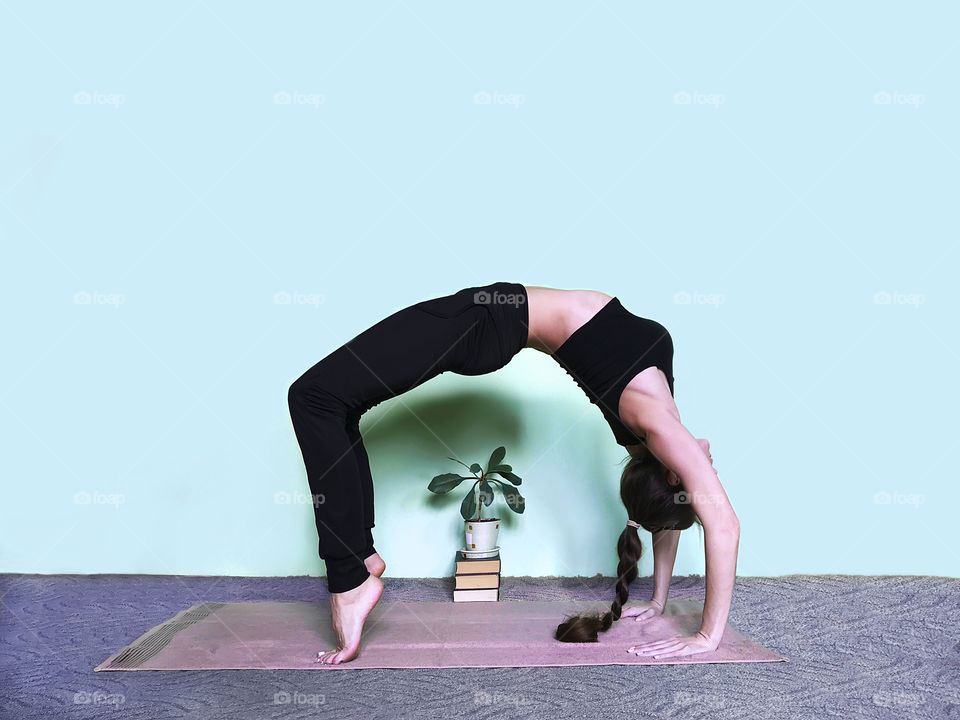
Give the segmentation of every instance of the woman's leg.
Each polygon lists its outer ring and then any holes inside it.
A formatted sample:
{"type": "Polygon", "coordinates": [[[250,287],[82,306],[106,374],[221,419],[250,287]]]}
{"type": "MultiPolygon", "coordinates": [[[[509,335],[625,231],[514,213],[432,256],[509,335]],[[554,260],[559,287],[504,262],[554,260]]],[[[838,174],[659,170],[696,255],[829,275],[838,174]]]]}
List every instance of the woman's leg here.
{"type": "Polygon", "coordinates": [[[363,513],[365,533],[365,549],[359,556],[364,560],[377,552],[373,544],[372,529],[375,525],[374,518],[374,486],[369,464],[369,459],[359,429],[359,416],[347,423],[347,433],[356,458],[358,469],[360,474],[361,488],[363,495],[363,513]]]}
{"type": "Polygon", "coordinates": [[[524,287],[514,283],[496,283],[487,286],[465,289],[451,295],[424,301],[394,313],[355,337],[314,365],[289,387],[288,398],[291,416],[303,457],[314,504],[320,555],[326,562],[333,623],[338,636],[338,651],[320,653],[317,660],[329,665],[349,661],[357,654],[363,623],[382,593],[383,583],[367,570],[363,560],[372,554],[373,484],[366,453],[359,431],[359,417],[383,400],[407,391],[447,370],[466,375],[485,374],[501,367],[524,346],[527,338],[526,306],[522,303],[508,306],[502,302],[518,296],[525,302],[524,287]]]}
{"type": "Polygon", "coordinates": [[[368,530],[373,524],[373,483],[358,426],[360,416],[381,401],[405,392],[440,373],[447,367],[444,360],[455,363],[459,357],[457,341],[465,332],[456,318],[440,318],[410,306],[376,323],[315,364],[289,387],[288,398],[291,417],[303,457],[314,506],[320,556],[326,561],[329,592],[342,593],[359,586],[370,575],[362,560],[372,552],[372,539],[368,530]]]}
{"type": "Polygon", "coordinates": [[[334,593],[345,592],[360,585],[370,575],[363,562],[363,555],[368,545],[364,521],[362,475],[347,427],[347,410],[341,399],[318,384],[313,385],[301,377],[291,386],[288,396],[291,418],[307,471],[307,478],[312,497],[319,542],[319,554],[325,560],[329,592],[334,593]]]}
{"type": "Polygon", "coordinates": [[[356,336],[313,366],[290,386],[288,397],[291,416],[303,457],[314,504],[320,556],[326,561],[329,592],[344,593],[362,584],[369,575],[363,560],[373,552],[370,529],[373,525],[373,482],[358,426],[361,415],[384,400],[403,393],[446,371],[469,375],[485,374],[504,366],[526,341],[526,308],[522,305],[507,306],[495,300],[524,290],[518,284],[496,283],[486,286],[464,289],[451,295],[424,301],[395,312],[356,336]]]}

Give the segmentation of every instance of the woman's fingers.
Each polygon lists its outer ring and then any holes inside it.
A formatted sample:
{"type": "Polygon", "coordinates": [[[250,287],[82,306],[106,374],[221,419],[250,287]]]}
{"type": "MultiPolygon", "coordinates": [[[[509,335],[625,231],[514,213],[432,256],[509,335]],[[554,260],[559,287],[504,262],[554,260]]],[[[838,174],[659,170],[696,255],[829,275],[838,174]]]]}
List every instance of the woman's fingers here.
{"type": "Polygon", "coordinates": [[[699,634],[691,636],[682,636],[635,646],[629,650],[638,655],[651,656],[658,658],[681,656],[716,650],[718,644],[705,638],[699,634]]]}
{"type": "Polygon", "coordinates": [[[664,640],[646,643],[635,645],[630,648],[630,651],[644,652],[652,650],[658,650],[669,645],[673,645],[677,642],[674,638],[668,640],[664,640]]]}
{"type": "Polygon", "coordinates": [[[682,644],[678,647],[665,649],[654,654],[654,657],[659,658],[672,657],[687,654],[687,645],[682,644]]]}
{"type": "Polygon", "coordinates": [[[662,613],[662,608],[651,603],[639,605],[624,607],[621,612],[621,618],[630,617],[634,617],[638,620],[643,619],[648,619],[662,613]]]}
{"type": "Polygon", "coordinates": [[[656,657],[661,657],[674,650],[678,650],[684,648],[683,644],[674,641],[664,646],[650,649],[644,649],[641,645],[641,648],[635,651],[635,654],[640,655],[648,655],[656,657]]]}

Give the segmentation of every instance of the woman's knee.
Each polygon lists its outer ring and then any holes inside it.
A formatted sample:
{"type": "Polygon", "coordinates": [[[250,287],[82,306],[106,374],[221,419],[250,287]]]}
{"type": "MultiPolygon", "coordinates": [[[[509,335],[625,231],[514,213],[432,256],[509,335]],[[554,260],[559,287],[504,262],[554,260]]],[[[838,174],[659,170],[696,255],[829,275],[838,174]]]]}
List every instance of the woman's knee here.
{"type": "Polygon", "coordinates": [[[341,417],[345,417],[347,413],[346,405],[337,396],[333,391],[320,382],[301,376],[288,387],[288,406],[292,414],[300,410],[306,410],[316,414],[332,414],[341,417]]]}

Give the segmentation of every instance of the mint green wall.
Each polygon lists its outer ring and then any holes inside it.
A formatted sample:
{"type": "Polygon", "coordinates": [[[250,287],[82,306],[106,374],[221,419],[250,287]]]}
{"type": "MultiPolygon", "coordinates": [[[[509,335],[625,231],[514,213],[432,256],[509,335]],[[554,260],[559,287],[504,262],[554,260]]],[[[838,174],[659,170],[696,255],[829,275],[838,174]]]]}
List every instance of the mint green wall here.
{"type": "MultiPolygon", "coordinates": [[[[52,5],[10,0],[1,7],[0,218],[4,351],[0,356],[3,504],[0,570],[13,572],[271,575],[322,574],[310,506],[284,496],[308,491],[286,404],[288,384],[320,358],[387,314],[422,299],[497,280],[604,291],[670,328],[675,344],[676,397],[683,420],[696,436],[709,438],[721,479],[742,522],[739,574],[833,573],[958,575],[956,436],[958,165],[960,153],[954,12],[942,6],[843,8],[823,2],[641,7],[631,3],[454,6],[444,3],[236,5],[223,3],[52,5]]],[[[613,574],[615,540],[626,517],[617,495],[622,453],[595,407],[549,357],[526,349],[498,374],[468,378],[447,374],[366,414],[362,422],[376,482],[376,543],[394,576],[448,575],[460,530],[456,499],[437,504],[425,489],[431,476],[456,469],[446,454],[482,462],[501,443],[524,482],[528,512],[506,522],[502,538],[505,575],[613,574]]],[[[676,573],[703,573],[702,540],[693,529],[682,539],[676,573]]]]}

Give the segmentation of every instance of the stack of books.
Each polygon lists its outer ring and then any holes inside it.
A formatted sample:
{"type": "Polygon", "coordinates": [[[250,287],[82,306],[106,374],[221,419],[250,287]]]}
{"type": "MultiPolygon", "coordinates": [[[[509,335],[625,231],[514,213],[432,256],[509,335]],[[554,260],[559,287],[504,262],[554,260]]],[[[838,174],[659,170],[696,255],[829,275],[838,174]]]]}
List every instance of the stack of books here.
{"type": "Polygon", "coordinates": [[[489,551],[474,551],[463,549],[459,550],[456,555],[456,563],[455,586],[453,597],[454,602],[499,601],[500,573],[501,569],[499,547],[489,551]]]}

